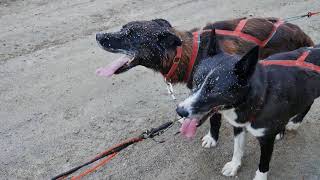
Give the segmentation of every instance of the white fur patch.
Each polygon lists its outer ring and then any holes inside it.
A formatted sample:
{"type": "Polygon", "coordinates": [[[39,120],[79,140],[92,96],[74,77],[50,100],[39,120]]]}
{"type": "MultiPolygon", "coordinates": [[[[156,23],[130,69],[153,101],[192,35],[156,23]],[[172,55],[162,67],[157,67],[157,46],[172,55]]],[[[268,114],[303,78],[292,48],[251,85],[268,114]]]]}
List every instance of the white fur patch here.
{"type": "Polygon", "coordinates": [[[252,127],[250,122],[244,123],[237,123],[236,120],[238,117],[236,113],[234,108],[231,109],[219,111],[223,116],[223,118],[227,120],[232,126],[239,127],[245,127],[253,136],[258,137],[263,136],[265,131],[265,128],[261,128],[257,129],[252,128],[252,127]]]}
{"type": "Polygon", "coordinates": [[[192,108],[194,101],[195,103],[198,98],[200,94],[200,91],[197,91],[197,92],[193,94],[186,99],[180,103],[179,103],[178,107],[181,107],[188,111],[189,114],[191,114],[191,112],[192,108]]]}
{"type": "Polygon", "coordinates": [[[182,124],[183,124],[185,120],[185,118],[181,118],[177,121],[182,124]]]}
{"type": "Polygon", "coordinates": [[[234,176],[238,173],[237,172],[241,165],[241,161],[244,154],[244,150],[246,137],[246,132],[244,131],[234,137],[234,150],[232,159],[230,162],[226,163],[222,170],[222,174],[226,176],[234,176]]]}
{"type": "Polygon", "coordinates": [[[263,173],[259,171],[259,168],[256,172],[256,174],[253,180],[267,180],[267,174],[268,172],[263,173]]]}
{"type": "Polygon", "coordinates": [[[295,123],[291,121],[290,120],[286,126],[286,129],[290,131],[295,130],[299,129],[297,128],[302,124],[300,123],[295,123]]]}
{"type": "Polygon", "coordinates": [[[282,139],[283,137],[284,136],[280,133],[277,134],[275,139],[278,140],[282,139]]]}
{"type": "Polygon", "coordinates": [[[210,76],[213,72],[215,70],[211,70],[206,77],[199,90],[180,103],[179,103],[178,107],[182,107],[183,108],[191,115],[193,113],[191,113],[193,106],[194,102],[196,102],[200,95],[203,88],[206,83],[206,82],[210,76]]]}
{"type": "Polygon", "coordinates": [[[225,119],[233,126],[238,127],[242,127],[246,126],[247,123],[243,124],[238,123],[235,121],[238,117],[236,113],[234,108],[231,109],[219,111],[222,115],[224,119],[225,119]]]}
{"type": "Polygon", "coordinates": [[[202,147],[207,148],[215,147],[217,143],[213,137],[212,136],[210,130],[209,131],[202,139],[202,147]]]}
{"type": "Polygon", "coordinates": [[[246,128],[252,135],[256,137],[260,137],[264,135],[265,129],[266,128],[261,128],[255,129],[251,127],[251,123],[247,125],[246,128]]]}

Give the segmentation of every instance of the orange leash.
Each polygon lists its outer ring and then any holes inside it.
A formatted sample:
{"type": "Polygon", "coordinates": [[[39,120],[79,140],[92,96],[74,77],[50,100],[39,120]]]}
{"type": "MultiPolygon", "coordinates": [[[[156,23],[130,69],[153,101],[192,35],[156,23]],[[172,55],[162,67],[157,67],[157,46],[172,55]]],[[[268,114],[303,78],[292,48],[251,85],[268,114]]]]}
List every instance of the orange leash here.
{"type": "Polygon", "coordinates": [[[103,166],[107,163],[113,158],[122,150],[126,148],[131,145],[144,140],[145,139],[152,138],[160,135],[173,125],[174,121],[170,121],[158,126],[160,127],[152,128],[142,133],[137,137],[131,138],[124,141],[114,146],[99,154],[91,160],[84,163],[83,164],[73,168],[52,178],[52,180],[61,180],[66,178],[71,174],[86,166],[87,166],[101,159],[104,159],[99,162],[99,163],[88,169],[84,172],[77,176],[72,177],[71,180],[78,180],[87,175],[95,171],[99,168],[103,166]]]}
{"type": "Polygon", "coordinates": [[[141,134],[140,136],[135,138],[131,138],[120,143],[114,146],[99,154],[95,157],[89,161],[68,171],[58,175],[51,179],[54,180],[62,180],[66,178],[69,175],[84,167],[89,165],[105,157],[107,157],[107,158],[103,160],[98,164],[92,168],[89,169],[83,173],[78,176],[72,178],[70,179],[78,178],[78,179],[86,175],[91,173],[108,162],[115,156],[123,149],[133,144],[141,141],[145,139],[141,134]]]}
{"type": "Polygon", "coordinates": [[[108,157],[100,162],[96,165],[91,168],[90,168],[84,172],[77,176],[72,177],[71,180],[79,180],[83,177],[89,174],[90,174],[95,171],[99,168],[103,166],[107,163],[114,157],[119,153],[114,153],[112,154],[108,157]]]}
{"type": "MultiPolygon", "coordinates": [[[[137,138],[131,138],[124,141],[120,143],[115,145],[103,152],[97,155],[94,159],[98,158],[108,153],[113,152],[116,148],[120,147],[129,143],[135,143],[143,140],[143,139],[139,137],[137,138]]],[[[114,153],[116,153],[115,151],[114,153]]]]}

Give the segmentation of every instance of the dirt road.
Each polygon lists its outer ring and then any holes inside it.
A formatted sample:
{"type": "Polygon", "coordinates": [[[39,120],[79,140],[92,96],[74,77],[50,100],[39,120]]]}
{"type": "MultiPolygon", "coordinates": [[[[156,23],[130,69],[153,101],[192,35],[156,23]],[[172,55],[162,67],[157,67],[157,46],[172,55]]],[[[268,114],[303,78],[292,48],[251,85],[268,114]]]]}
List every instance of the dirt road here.
{"type": "MultiPolygon", "coordinates": [[[[70,1],[58,0],[0,0],[0,143],[0,179],[47,179],[80,163],[108,147],[126,138],[136,135],[141,131],[158,125],[173,118],[175,105],[171,102],[161,76],[141,67],[111,79],[97,78],[94,72],[97,68],[109,63],[117,56],[106,52],[99,48],[95,41],[95,32],[116,29],[121,25],[132,20],[159,18],[168,19],[176,28],[185,29],[204,26],[207,22],[251,15],[262,16],[288,17],[314,10],[320,10],[320,1],[316,0],[203,0],[165,0],[157,2],[150,0],[131,1],[127,0],[74,0],[70,1]]],[[[220,172],[224,164],[231,160],[233,147],[231,126],[224,122],[221,133],[221,138],[216,148],[206,149],[201,147],[200,138],[207,132],[208,124],[203,125],[199,130],[197,138],[189,142],[178,136],[172,136],[178,129],[177,125],[160,138],[167,141],[160,145],[152,141],[147,141],[129,148],[106,166],[86,179],[210,179],[214,180],[233,179],[222,176],[220,172]]],[[[297,133],[288,133],[285,138],[276,144],[269,179],[311,179],[320,179],[320,102],[317,101],[297,133]]],[[[260,153],[255,139],[250,137],[242,167],[237,177],[242,180],[252,179],[256,170],[260,153]]],[[[320,42],[320,17],[295,22],[317,42],[320,42]]],[[[182,85],[176,88],[180,100],[187,96],[187,90],[182,85]]]]}

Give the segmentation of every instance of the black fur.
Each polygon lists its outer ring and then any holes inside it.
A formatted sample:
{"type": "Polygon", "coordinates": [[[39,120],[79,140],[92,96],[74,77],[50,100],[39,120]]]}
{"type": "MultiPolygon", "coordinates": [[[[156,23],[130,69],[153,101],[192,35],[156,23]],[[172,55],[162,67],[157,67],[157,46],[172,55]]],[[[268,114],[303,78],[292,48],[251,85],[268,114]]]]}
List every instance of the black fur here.
{"type": "MultiPolygon", "coordinates": [[[[188,31],[179,31],[173,28],[171,24],[166,20],[162,19],[156,19],[149,21],[135,21],[125,24],[118,32],[108,33],[98,33],[95,38],[104,50],[114,53],[128,54],[133,60],[125,64],[114,73],[118,74],[124,72],[138,65],[144,66],[158,72],[165,74],[168,72],[176,51],[176,47],[182,45],[187,46],[191,49],[192,43],[192,33],[199,29],[195,29],[188,31]]],[[[272,39],[265,48],[261,48],[260,58],[275,53],[294,49],[306,45],[312,46],[313,42],[299,27],[285,22],[279,29],[272,39]]],[[[202,29],[212,29],[213,31],[207,33],[203,32],[200,37],[201,41],[197,58],[193,69],[196,70],[200,61],[221,51],[220,48],[215,46],[215,28],[229,30],[233,30],[241,19],[232,19],[234,20],[222,21],[209,24],[202,29]]],[[[253,18],[248,20],[248,27],[244,28],[244,32],[255,36],[264,39],[268,36],[273,25],[269,22],[275,23],[275,18],[253,18]]],[[[219,35],[218,37],[223,47],[222,49],[230,53],[242,54],[254,46],[254,44],[234,37],[222,36],[219,35]],[[231,40],[234,43],[235,49],[230,48],[228,51],[229,46],[226,42],[231,40]]],[[[187,62],[180,63],[178,77],[176,82],[182,82],[184,76],[187,68],[187,62]]],[[[211,128],[211,133],[217,141],[219,130],[216,125],[211,123],[216,127],[211,128]]],[[[192,72],[190,78],[187,83],[187,87],[190,89],[194,88],[192,82],[194,72],[192,72]]],[[[211,118],[216,120],[211,122],[221,121],[220,115],[215,115],[211,118]]],[[[184,52],[183,55],[189,54],[191,57],[191,50],[184,52]]],[[[222,122],[219,122],[219,127],[222,122]]],[[[245,74],[243,78],[245,80],[245,74]]]]}
{"type": "Polygon", "coordinates": [[[219,132],[221,125],[221,114],[217,113],[213,114],[210,118],[210,133],[214,140],[217,141],[219,138],[219,132]]]}
{"type": "Polygon", "coordinates": [[[121,53],[126,54],[134,58],[134,59],[131,63],[124,66],[117,70],[116,73],[117,74],[124,72],[138,65],[141,65],[153,69],[157,71],[161,68],[161,61],[166,58],[166,53],[170,51],[175,52],[176,47],[181,45],[182,43],[181,39],[173,33],[170,29],[172,28],[171,24],[167,21],[163,19],[156,19],[151,21],[136,21],[130,22],[122,27],[120,31],[111,33],[97,33],[96,38],[97,42],[107,51],[115,53],[121,53]]]}
{"type": "MultiPolygon", "coordinates": [[[[264,173],[269,171],[269,164],[272,154],[274,142],[276,135],[284,132],[285,127],[289,120],[295,123],[301,122],[309,110],[314,100],[320,96],[320,73],[310,69],[302,67],[289,67],[277,65],[271,65],[265,66],[259,63],[257,55],[259,52],[258,48],[254,48],[247,54],[241,58],[222,53],[219,53],[209,58],[202,60],[194,75],[193,82],[194,86],[193,93],[200,94],[188,108],[178,106],[180,112],[184,110],[188,112],[188,118],[198,117],[212,111],[212,107],[221,111],[234,108],[237,117],[235,121],[239,125],[250,123],[251,128],[256,129],[265,128],[262,136],[256,135],[261,147],[261,154],[259,166],[259,171],[264,173]]],[[[309,48],[305,47],[294,51],[277,54],[269,57],[264,61],[283,60],[296,60],[304,51],[311,51],[306,60],[306,62],[320,66],[320,48],[309,48]]],[[[235,126],[234,133],[236,136],[242,132],[244,128],[235,126]]]]}

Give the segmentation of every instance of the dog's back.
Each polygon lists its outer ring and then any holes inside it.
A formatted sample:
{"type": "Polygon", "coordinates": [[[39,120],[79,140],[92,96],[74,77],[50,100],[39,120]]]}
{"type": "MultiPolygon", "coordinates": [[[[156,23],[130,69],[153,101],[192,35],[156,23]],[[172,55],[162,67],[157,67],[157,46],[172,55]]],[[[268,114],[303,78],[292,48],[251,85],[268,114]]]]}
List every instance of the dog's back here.
{"type": "MultiPolygon", "coordinates": [[[[314,66],[317,70],[316,65],[317,66],[320,68],[320,44],[319,44],[313,47],[306,47],[300,48],[296,50],[288,52],[280,53],[272,55],[265,59],[265,61],[270,61],[289,60],[295,61],[298,60],[304,53],[308,53],[304,59],[303,58],[303,62],[308,63],[310,63],[316,66],[314,66]]],[[[301,67],[301,68],[305,67],[307,69],[312,70],[311,66],[301,66],[297,65],[297,67],[301,67]]],[[[319,73],[320,75],[320,72],[318,72],[319,73]]]]}
{"type": "Polygon", "coordinates": [[[287,102],[286,107],[287,107],[286,111],[292,112],[294,114],[301,113],[312,104],[314,100],[320,96],[320,48],[313,48],[305,47],[289,52],[276,54],[267,58],[267,59],[259,62],[266,68],[264,68],[266,72],[268,79],[269,88],[268,90],[271,94],[275,95],[270,97],[281,97],[283,102],[287,102]]]}
{"type": "MultiPolygon", "coordinates": [[[[276,30],[274,34],[272,34],[274,28],[279,19],[270,17],[271,18],[249,18],[246,23],[241,32],[256,38],[262,41],[269,40],[265,46],[261,48],[260,54],[260,58],[264,59],[269,56],[276,53],[295,50],[301,47],[309,47],[314,46],[314,44],[310,37],[303,32],[299,27],[293,24],[285,22],[279,26],[276,30]]],[[[233,54],[244,54],[251,48],[256,45],[254,43],[248,42],[242,39],[234,37],[228,36],[218,36],[220,44],[224,51],[233,54]]],[[[213,23],[207,24],[203,29],[216,29],[234,31],[241,20],[245,19],[247,18],[241,18],[237,19],[230,20],[224,21],[220,21],[213,23]]]]}

